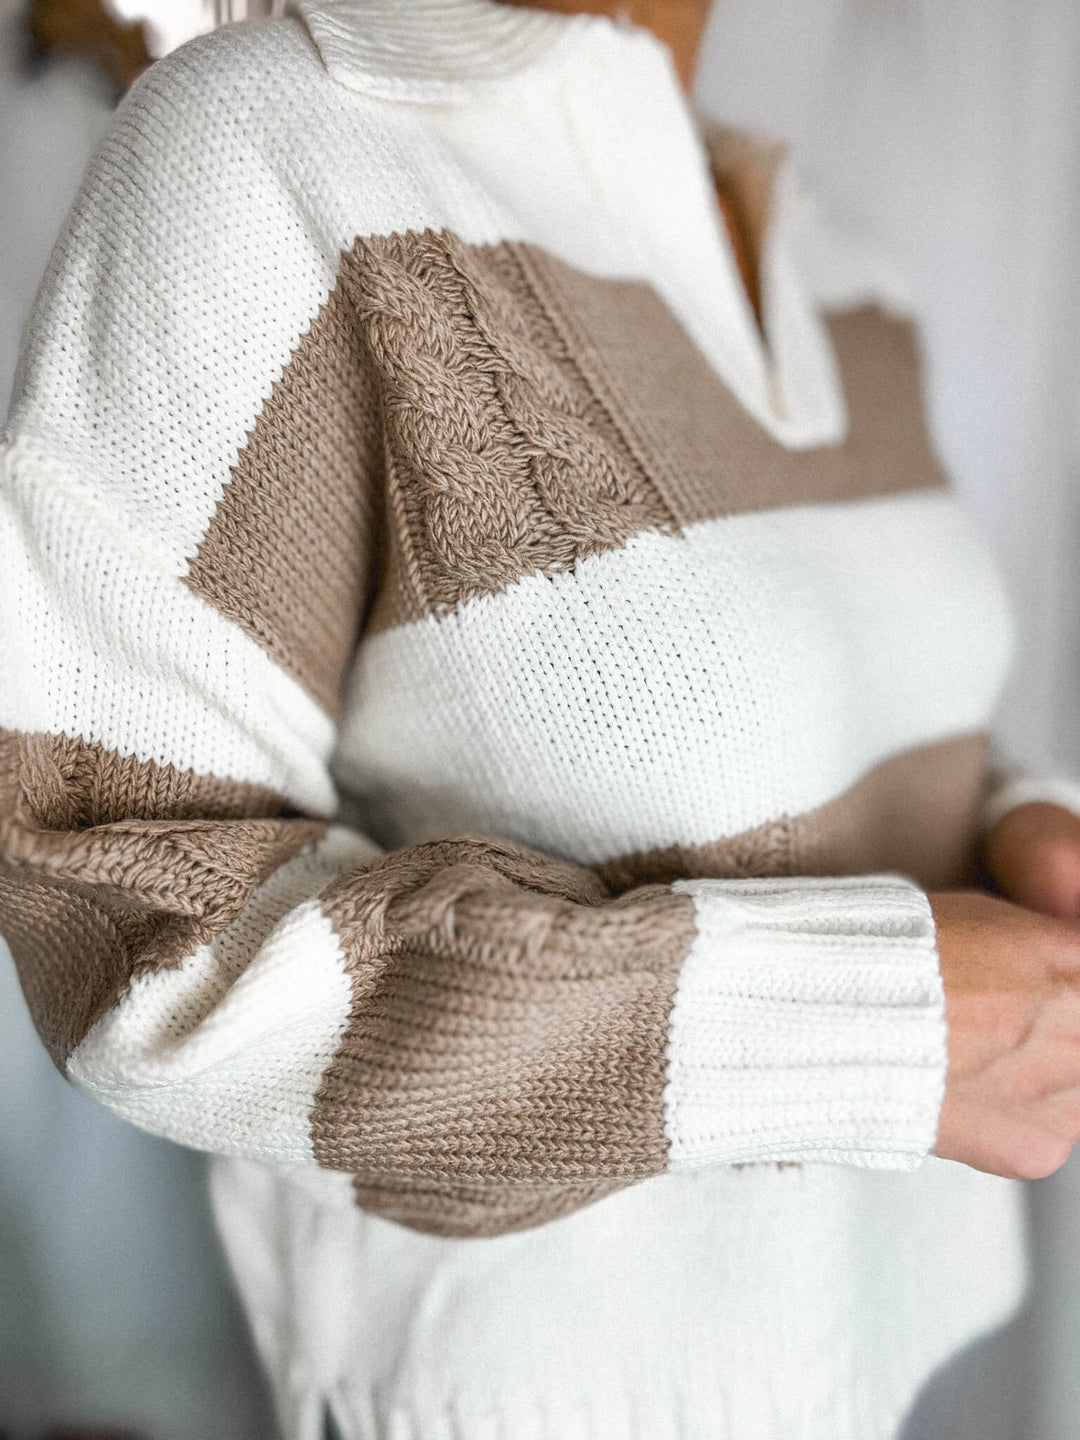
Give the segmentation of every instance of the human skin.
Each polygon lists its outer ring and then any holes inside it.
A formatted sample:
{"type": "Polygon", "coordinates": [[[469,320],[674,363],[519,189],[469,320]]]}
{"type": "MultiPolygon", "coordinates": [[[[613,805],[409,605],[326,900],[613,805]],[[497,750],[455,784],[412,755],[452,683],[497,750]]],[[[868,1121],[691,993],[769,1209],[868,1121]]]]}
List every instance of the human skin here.
{"type": "MultiPolygon", "coordinates": [[[[984,859],[1001,897],[974,890],[930,893],[946,1002],[948,1070],[934,1154],[999,1175],[1024,1179],[1044,1178],[1062,1166],[1080,1135],[1080,819],[1058,805],[1039,803],[1019,806],[994,824],[985,842],[984,859]]],[[[501,0],[566,13],[592,13],[624,18],[653,32],[670,47],[682,85],[689,92],[712,0],[501,0]]],[[[761,318],[754,257],[746,252],[751,240],[739,219],[734,198],[718,190],[718,198],[750,296],[761,318]]]]}
{"type": "MultiPolygon", "coordinates": [[[[702,38],[713,0],[527,0],[532,7],[563,13],[589,13],[624,19],[651,31],[669,47],[680,82],[688,94],[695,76],[702,38]]],[[[753,222],[748,218],[754,207],[731,183],[723,187],[717,180],[717,198],[741,277],[759,326],[762,322],[760,287],[753,222]]],[[[502,0],[507,4],[522,5],[526,0],[502,0]]]]}
{"type": "Polygon", "coordinates": [[[1012,809],[993,826],[985,842],[986,866],[1005,899],[972,890],[930,894],[945,987],[949,1045],[948,1077],[934,1153],[1012,1178],[1035,1179],[1047,1176],[1062,1166],[1080,1135],[1080,819],[1063,807],[1035,802],[1012,809]]]}
{"type": "MultiPolygon", "coordinates": [[[[668,46],[680,81],[685,91],[690,92],[696,71],[702,39],[713,0],[501,0],[504,4],[523,5],[563,13],[589,13],[623,19],[649,30],[668,46]]],[[[717,200],[743,283],[760,330],[763,322],[757,254],[760,224],[761,195],[746,194],[735,177],[729,176],[722,185],[718,176],[716,183],[717,200]]],[[[750,185],[754,185],[754,176],[747,176],[750,185]]]]}

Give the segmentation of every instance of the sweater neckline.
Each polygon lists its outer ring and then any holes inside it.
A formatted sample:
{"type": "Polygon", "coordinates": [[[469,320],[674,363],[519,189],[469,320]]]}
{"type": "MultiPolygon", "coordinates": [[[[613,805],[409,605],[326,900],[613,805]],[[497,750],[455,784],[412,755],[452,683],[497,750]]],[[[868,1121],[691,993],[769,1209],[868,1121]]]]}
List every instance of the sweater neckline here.
{"type": "Polygon", "coordinates": [[[585,31],[600,28],[643,35],[642,27],[585,12],[571,15],[485,0],[287,0],[286,12],[301,17],[331,77],[352,89],[383,98],[425,103],[461,103],[542,61],[550,52],[585,31]]]}
{"type": "Polygon", "coordinates": [[[718,151],[708,142],[712,126],[685,101],[666,46],[642,26],[587,13],[570,15],[484,0],[287,0],[287,9],[304,23],[331,79],[366,95],[403,103],[464,105],[497,92],[510,79],[566,59],[572,87],[593,86],[595,118],[625,106],[632,116],[640,86],[652,93],[651,122],[666,126],[673,149],[663,169],[640,158],[656,149],[650,142],[630,160],[619,145],[607,145],[593,181],[626,197],[644,190],[669,197],[669,204],[645,204],[653,219],[640,224],[631,216],[621,217],[646,250],[661,250],[702,277],[703,291],[696,304],[679,310],[694,339],[744,406],[780,443],[799,448],[839,442],[846,430],[846,410],[830,341],[789,251],[794,179],[788,160],[771,165],[769,214],[758,262],[762,288],[762,325],[760,329],[737,266],[715,193],[709,160],[728,162],[726,143],[718,151]]]}

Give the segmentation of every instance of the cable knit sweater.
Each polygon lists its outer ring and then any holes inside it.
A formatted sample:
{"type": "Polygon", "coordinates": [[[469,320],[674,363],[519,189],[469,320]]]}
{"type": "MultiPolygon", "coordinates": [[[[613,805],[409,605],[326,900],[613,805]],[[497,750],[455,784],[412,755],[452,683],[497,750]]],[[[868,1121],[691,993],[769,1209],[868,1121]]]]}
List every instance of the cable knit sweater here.
{"type": "Polygon", "coordinates": [[[290,1437],[314,1438],[326,1402],[346,1437],[886,1440],[936,1363],[1015,1304],[1022,1282],[1015,1187],[926,1157],[934,1138],[945,1064],[943,1004],[927,890],[965,879],[985,820],[1018,798],[989,781],[986,731],[1008,660],[1009,622],[993,567],[941,472],[924,428],[915,337],[887,268],[821,217],[786,163],[775,171],[763,257],[763,334],[743,292],[712,189],[739,142],[695,121],[661,44],[637,28],[468,0],[301,0],[284,19],[226,27],[155,64],[124,100],[58,241],[27,333],[0,460],[3,641],[0,693],[0,914],[38,1030],[63,1073],[134,1124],[213,1153],[217,1211],[290,1437]]]}

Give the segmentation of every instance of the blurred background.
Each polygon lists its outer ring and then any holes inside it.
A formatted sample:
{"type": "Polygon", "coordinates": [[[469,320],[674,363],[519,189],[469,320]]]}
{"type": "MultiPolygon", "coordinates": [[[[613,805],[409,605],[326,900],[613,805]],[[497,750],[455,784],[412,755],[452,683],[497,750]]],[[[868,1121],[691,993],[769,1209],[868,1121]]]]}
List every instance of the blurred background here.
{"type": "MultiPolygon", "coordinates": [[[[1080,9],[1075,0],[717,0],[696,91],[704,112],[786,137],[833,209],[883,240],[906,271],[921,302],[933,424],[940,449],[998,555],[1020,619],[1022,642],[996,727],[1003,747],[1028,764],[1080,776],[1080,215],[1080,9]]],[[[0,941],[0,1440],[31,1440],[64,1427],[137,1432],[151,1440],[271,1440],[274,1425],[210,1222],[200,1158],[128,1127],[60,1081],[30,1027],[9,958],[0,941]]],[[[39,0],[33,47],[23,0],[0,0],[0,411],[5,410],[22,327],[53,241],[117,97],[141,65],[197,32],[244,13],[244,0],[115,0],[109,32],[87,39],[103,0],[39,0]]],[[[1077,1440],[1080,1428],[1080,1157],[1057,1176],[1028,1187],[1034,1279],[1030,1302],[1015,1323],[952,1361],[923,1394],[902,1440],[1077,1440]]]]}

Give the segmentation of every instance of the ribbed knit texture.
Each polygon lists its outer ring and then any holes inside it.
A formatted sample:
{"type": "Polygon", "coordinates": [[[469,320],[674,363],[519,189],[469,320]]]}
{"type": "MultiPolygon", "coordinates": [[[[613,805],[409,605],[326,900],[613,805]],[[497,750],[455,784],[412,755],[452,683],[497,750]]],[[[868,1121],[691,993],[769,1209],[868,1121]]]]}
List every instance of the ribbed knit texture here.
{"type": "Polygon", "coordinates": [[[735,268],[709,173],[748,148],[695,128],[663,47],[634,28],[458,1],[303,4],[283,20],[229,27],[155,64],[123,102],[57,244],[34,312],[0,451],[0,919],[43,1041],[68,1078],[138,1126],[214,1153],[215,1204],[291,1440],[312,1440],[327,1396],[346,1436],[885,1440],[929,1370],[1015,1302],[1022,1276],[1013,1189],[974,1172],[929,1160],[946,1072],[943,1003],[927,889],[968,880],[995,793],[986,735],[1009,655],[1009,622],[997,575],[937,462],[923,416],[917,339],[889,268],[831,228],[774,151],[763,254],[764,344],[735,268]]]}

